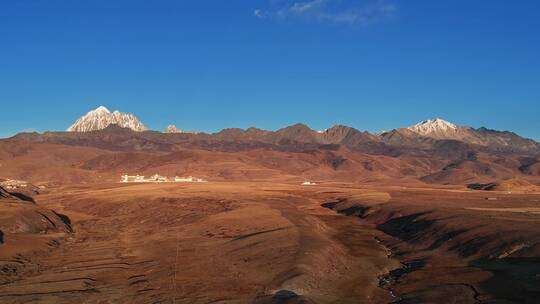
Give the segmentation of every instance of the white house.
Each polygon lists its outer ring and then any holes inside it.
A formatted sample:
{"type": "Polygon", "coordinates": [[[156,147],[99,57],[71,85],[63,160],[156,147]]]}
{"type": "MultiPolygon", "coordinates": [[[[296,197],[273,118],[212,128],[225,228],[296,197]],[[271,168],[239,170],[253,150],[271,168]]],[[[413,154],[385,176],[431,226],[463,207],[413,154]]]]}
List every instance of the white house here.
{"type": "Polygon", "coordinates": [[[147,179],[143,176],[138,175],[132,176],[126,174],[121,176],[121,181],[119,182],[126,183],[135,183],[156,182],[160,183],[179,182],[195,182],[193,183],[207,182],[203,179],[191,176],[187,177],[180,177],[176,176],[176,177],[170,179],[166,177],[156,174],[147,179]]]}
{"type": "Polygon", "coordinates": [[[176,176],[174,179],[175,182],[205,182],[205,180],[191,176],[185,177],[180,177],[176,176]]]}

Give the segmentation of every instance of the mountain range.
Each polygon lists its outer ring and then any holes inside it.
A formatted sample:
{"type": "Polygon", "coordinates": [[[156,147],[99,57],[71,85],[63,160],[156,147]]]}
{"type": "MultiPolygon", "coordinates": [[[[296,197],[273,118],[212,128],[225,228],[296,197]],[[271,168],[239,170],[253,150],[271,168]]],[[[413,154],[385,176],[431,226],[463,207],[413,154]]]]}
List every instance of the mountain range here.
{"type": "MultiPolygon", "coordinates": [[[[315,131],[303,124],[297,124],[274,132],[254,128],[244,129],[226,129],[214,134],[199,133],[193,139],[225,141],[248,141],[278,145],[285,145],[294,143],[303,144],[341,145],[354,149],[366,152],[392,155],[396,153],[395,148],[405,148],[421,150],[429,150],[440,147],[441,144],[452,144],[439,141],[450,140],[457,141],[473,146],[477,149],[497,152],[535,154],[540,154],[540,144],[532,140],[523,138],[512,132],[503,132],[484,128],[476,129],[468,127],[461,127],[439,118],[424,121],[406,128],[400,128],[378,134],[372,134],[360,131],[351,127],[339,125],[323,131],[315,131]]],[[[105,106],[101,106],[79,118],[66,131],[71,132],[89,132],[102,130],[113,125],[139,132],[148,131],[134,114],[116,111],[110,112],[105,106]]],[[[173,125],[169,125],[164,132],[168,134],[185,133],[173,125]]],[[[464,146],[457,147],[458,143],[452,143],[458,148],[464,148],[464,146]]]]}
{"type": "Polygon", "coordinates": [[[103,129],[112,124],[118,125],[118,126],[131,129],[135,131],[144,131],[146,130],[145,126],[141,123],[137,117],[130,113],[125,113],[117,111],[111,112],[104,106],[101,106],[96,109],[89,112],[85,115],[76,120],[74,124],[67,129],[68,132],[88,132],[103,129]]]}
{"type": "Polygon", "coordinates": [[[0,177],[37,181],[93,181],[104,179],[116,180],[120,174],[126,172],[150,174],[157,172],[174,175],[196,175],[209,179],[253,179],[278,177],[285,180],[382,181],[405,180],[424,183],[449,184],[488,183],[521,177],[534,184],[540,176],[540,144],[511,132],[458,126],[439,118],[425,121],[407,128],[398,128],[377,135],[340,124],[323,131],[316,131],[303,124],[297,124],[274,131],[251,128],[246,129],[230,128],[213,134],[184,132],[171,125],[164,133],[148,130],[133,114],[109,111],[102,106],[80,118],[65,132],[21,133],[9,139],[0,140],[0,164],[5,175],[0,177]]]}

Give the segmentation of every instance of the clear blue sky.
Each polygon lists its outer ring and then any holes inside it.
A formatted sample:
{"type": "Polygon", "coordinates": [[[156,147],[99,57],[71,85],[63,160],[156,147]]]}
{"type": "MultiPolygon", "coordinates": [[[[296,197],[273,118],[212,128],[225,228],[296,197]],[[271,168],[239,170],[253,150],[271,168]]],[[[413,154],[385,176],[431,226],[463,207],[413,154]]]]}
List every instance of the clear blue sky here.
{"type": "Polygon", "coordinates": [[[79,116],[100,105],[136,114],[148,128],[161,130],[170,122],[185,130],[215,131],[227,127],[256,127],[274,129],[302,121],[315,129],[323,129],[336,124],[346,124],[363,130],[376,131],[407,125],[432,117],[442,117],[458,124],[515,131],[522,135],[540,140],[540,1],[476,0],[435,1],[431,0],[234,0],[226,1],[192,0],[13,0],[0,2],[0,138],[25,130],[64,130],[79,116]]]}

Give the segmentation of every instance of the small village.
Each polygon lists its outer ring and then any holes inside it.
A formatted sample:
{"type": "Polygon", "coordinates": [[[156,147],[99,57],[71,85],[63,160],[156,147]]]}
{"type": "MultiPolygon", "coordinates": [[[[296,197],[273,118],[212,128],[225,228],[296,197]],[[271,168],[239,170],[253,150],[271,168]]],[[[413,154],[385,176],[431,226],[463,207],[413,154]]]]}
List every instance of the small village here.
{"type": "Polygon", "coordinates": [[[28,186],[28,182],[20,180],[6,179],[7,180],[0,181],[0,186],[8,190],[13,190],[21,188],[27,188],[28,186]]]}
{"type": "Polygon", "coordinates": [[[121,182],[124,183],[203,183],[208,181],[201,178],[191,176],[185,177],[180,177],[176,176],[173,178],[162,176],[158,174],[152,175],[151,177],[147,178],[141,175],[133,175],[133,176],[125,174],[121,176],[121,182]]]}
{"type": "Polygon", "coordinates": [[[7,179],[0,179],[0,187],[1,187],[7,190],[26,190],[35,191],[39,189],[44,189],[47,187],[44,185],[38,185],[40,186],[35,185],[23,180],[7,179]]]}

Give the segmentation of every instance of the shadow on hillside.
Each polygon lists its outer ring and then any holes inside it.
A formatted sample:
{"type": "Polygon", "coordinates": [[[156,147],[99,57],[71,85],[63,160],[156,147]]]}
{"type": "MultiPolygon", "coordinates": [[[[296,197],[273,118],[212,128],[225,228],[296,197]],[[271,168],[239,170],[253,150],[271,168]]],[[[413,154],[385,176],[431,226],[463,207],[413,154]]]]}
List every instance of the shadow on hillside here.
{"type": "Polygon", "coordinates": [[[16,192],[15,192],[10,193],[10,194],[24,201],[33,203],[34,204],[36,203],[34,199],[30,196],[26,195],[22,193],[16,192]]]}
{"type": "Polygon", "coordinates": [[[55,215],[59,217],[62,222],[67,226],[70,232],[73,232],[72,223],[70,219],[67,215],[61,214],[54,211],[52,211],[55,215]]]}

